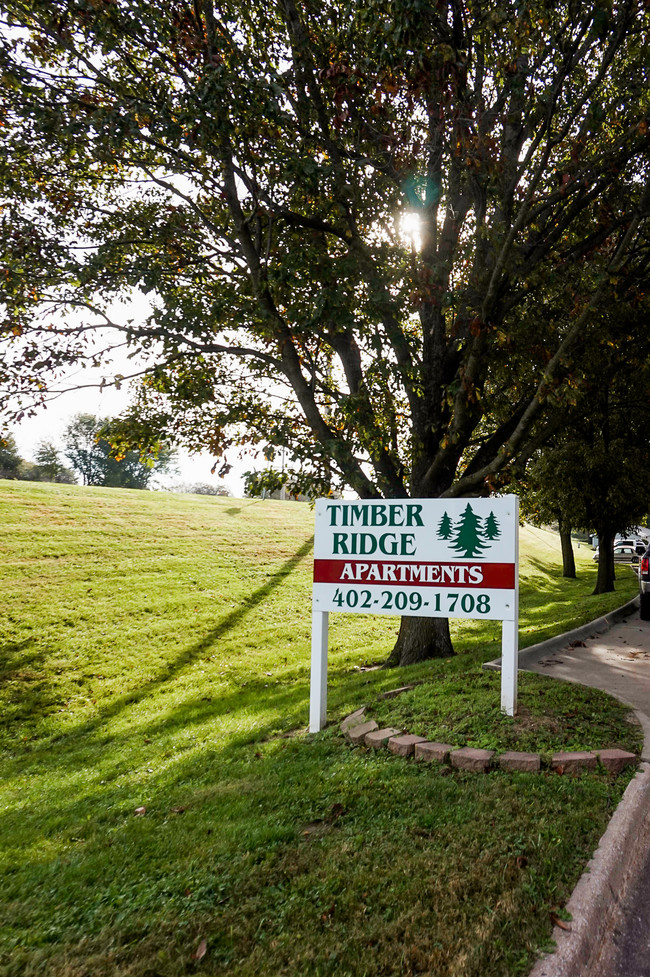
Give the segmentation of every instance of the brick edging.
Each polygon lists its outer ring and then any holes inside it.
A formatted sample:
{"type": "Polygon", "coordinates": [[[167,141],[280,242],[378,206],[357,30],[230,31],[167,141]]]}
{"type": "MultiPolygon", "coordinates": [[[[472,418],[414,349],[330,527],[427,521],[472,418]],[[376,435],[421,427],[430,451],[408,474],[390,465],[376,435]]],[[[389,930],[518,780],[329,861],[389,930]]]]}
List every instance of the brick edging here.
{"type": "MultiPolygon", "coordinates": [[[[393,754],[404,757],[413,756],[416,761],[448,764],[454,769],[484,773],[497,768],[510,772],[540,772],[543,765],[541,754],[510,751],[497,755],[496,751],[462,747],[428,740],[424,737],[392,728],[379,729],[377,721],[365,719],[365,706],[344,718],[340,725],[341,731],[355,745],[361,745],[376,749],[386,749],[393,754]]],[[[553,755],[549,768],[560,774],[576,774],[597,769],[599,763],[607,772],[617,775],[627,766],[638,762],[638,755],[617,749],[604,749],[590,751],[560,752],[553,755]]]]}

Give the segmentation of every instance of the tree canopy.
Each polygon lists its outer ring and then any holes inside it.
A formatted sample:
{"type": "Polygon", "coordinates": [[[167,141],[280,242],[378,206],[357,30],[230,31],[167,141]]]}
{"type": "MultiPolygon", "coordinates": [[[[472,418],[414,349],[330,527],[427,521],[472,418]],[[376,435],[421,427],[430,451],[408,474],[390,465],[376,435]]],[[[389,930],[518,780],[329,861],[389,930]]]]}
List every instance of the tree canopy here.
{"type": "Polygon", "coordinates": [[[607,317],[610,342],[592,353],[591,374],[585,381],[574,406],[568,414],[566,427],[531,461],[524,482],[524,511],[539,522],[557,519],[560,525],[589,531],[596,530],[599,540],[599,565],[595,594],[614,590],[614,566],[612,548],[616,534],[624,532],[648,514],[650,503],[650,351],[648,341],[640,342],[630,328],[630,310],[623,307],[607,317]]]}
{"type": "Polygon", "coordinates": [[[122,426],[124,441],[143,448],[157,436],[226,457],[240,445],[288,446],[298,475],[291,490],[350,486],[363,498],[488,493],[518,459],[544,440],[580,379],[583,360],[599,341],[598,308],[643,289],[648,259],[649,10],[643,0],[531,1],[322,0],[151,2],[143,0],[3,0],[0,196],[3,226],[2,329],[7,352],[0,378],[18,416],[47,394],[53,377],[84,360],[97,363],[114,342],[151,357],[135,409],[122,426]],[[152,310],[139,319],[120,318],[116,299],[146,293],[152,310]]]}
{"type": "Polygon", "coordinates": [[[171,2],[162,6],[133,0],[6,0],[2,49],[4,334],[10,345],[2,385],[38,397],[54,371],[85,356],[101,359],[101,325],[153,357],[137,416],[164,431],[220,453],[241,440],[290,445],[308,473],[350,485],[363,497],[456,494],[480,491],[526,444],[562,393],[590,336],[592,310],[624,280],[636,282],[646,265],[648,57],[648,11],[636,0],[603,3],[427,2],[259,3],[171,2]],[[153,312],[144,322],[117,321],[108,305],[135,288],[150,295],[153,312]],[[594,289],[582,291],[577,266],[588,257],[594,289]],[[418,247],[405,240],[404,215],[417,217],[418,247]]]}

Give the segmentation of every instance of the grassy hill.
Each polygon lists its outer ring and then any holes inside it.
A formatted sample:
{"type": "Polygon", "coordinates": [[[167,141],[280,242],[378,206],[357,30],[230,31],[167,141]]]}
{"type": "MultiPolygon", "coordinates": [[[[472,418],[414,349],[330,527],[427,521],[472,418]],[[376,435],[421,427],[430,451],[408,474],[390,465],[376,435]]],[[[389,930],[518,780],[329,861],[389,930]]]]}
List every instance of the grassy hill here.
{"type": "MultiPolygon", "coordinates": [[[[194,973],[248,975],[396,975],[428,972],[463,977],[525,973],[551,931],[549,912],[561,910],[626,783],[600,774],[574,780],[549,775],[453,775],[348,747],[334,725],[317,737],[307,735],[313,513],[303,504],[0,482],[0,577],[2,582],[0,684],[2,703],[0,825],[3,919],[0,931],[0,975],[119,975],[161,977],[194,973]]],[[[609,696],[522,675],[520,719],[499,716],[499,676],[482,672],[479,665],[499,653],[500,625],[494,622],[454,622],[455,659],[394,671],[377,670],[397,634],[397,618],[332,615],[328,717],[335,719],[364,703],[379,706],[381,692],[415,680],[437,689],[451,743],[509,748],[518,743],[544,749],[638,745],[638,732],[609,696]]],[[[579,581],[561,580],[557,538],[526,526],[521,532],[521,646],[596,617],[635,593],[635,576],[622,568],[616,596],[590,597],[595,575],[590,551],[578,549],[579,581]]]]}

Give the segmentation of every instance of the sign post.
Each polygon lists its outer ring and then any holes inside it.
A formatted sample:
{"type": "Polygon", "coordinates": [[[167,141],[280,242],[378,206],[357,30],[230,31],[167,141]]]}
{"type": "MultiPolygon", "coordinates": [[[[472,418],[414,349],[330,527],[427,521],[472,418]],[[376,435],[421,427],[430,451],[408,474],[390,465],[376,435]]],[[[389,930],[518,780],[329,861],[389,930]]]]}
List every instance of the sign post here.
{"type": "Polygon", "coordinates": [[[322,730],[326,720],[328,621],[329,611],[432,617],[454,617],[502,620],[502,665],[501,708],[507,715],[515,715],[517,699],[518,635],[518,534],[519,508],[517,496],[484,499],[382,500],[358,502],[319,500],[316,504],[310,706],[310,732],[322,730]]]}
{"type": "Polygon", "coordinates": [[[310,731],[319,731],[325,725],[326,717],[327,687],[328,622],[329,615],[327,611],[312,610],[311,676],[310,691],[310,731]]]}

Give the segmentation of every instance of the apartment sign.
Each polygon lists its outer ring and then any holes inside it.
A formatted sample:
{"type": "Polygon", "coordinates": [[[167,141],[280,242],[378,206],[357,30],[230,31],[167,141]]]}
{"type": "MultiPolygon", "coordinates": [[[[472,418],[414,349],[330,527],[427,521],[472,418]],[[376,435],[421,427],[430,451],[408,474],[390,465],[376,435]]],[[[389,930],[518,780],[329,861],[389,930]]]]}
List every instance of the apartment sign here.
{"type": "Polygon", "coordinates": [[[519,499],[513,495],[500,498],[466,499],[341,501],[324,499],[316,502],[312,612],[310,707],[310,731],[317,732],[326,724],[328,620],[330,612],[449,618],[470,618],[502,621],[501,709],[510,716],[516,713],[518,658],[518,547],[519,499]]]}
{"type": "Polygon", "coordinates": [[[316,505],[313,600],[313,610],[334,612],[514,620],[516,615],[518,513],[515,496],[479,499],[396,500],[357,502],[319,500],[316,505]]]}

